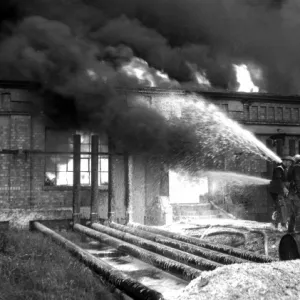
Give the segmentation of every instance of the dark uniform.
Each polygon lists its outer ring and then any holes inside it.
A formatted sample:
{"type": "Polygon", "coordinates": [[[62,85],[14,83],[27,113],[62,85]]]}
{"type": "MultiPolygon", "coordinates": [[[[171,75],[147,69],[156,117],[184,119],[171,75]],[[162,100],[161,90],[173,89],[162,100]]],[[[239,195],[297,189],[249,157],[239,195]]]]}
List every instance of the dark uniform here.
{"type": "Polygon", "coordinates": [[[300,229],[300,228],[297,228],[296,223],[299,223],[300,226],[300,222],[297,219],[299,218],[300,206],[300,160],[299,160],[293,165],[291,173],[291,179],[289,195],[289,205],[290,215],[288,229],[289,232],[294,232],[296,228],[298,230],[300,229]]]}
{"type": "Polygon", "coordinates": [[[278,226],[280,222],[282,226],[285,226],[286,221],[286,217],[284,213],[285,203],[285,199],[284,199],[286,191],[287,191],[285,184],[287,180],[287,172],[286,167],[282,164],[278,164],[274,169],[272,179],[269,186],[269,191],[271,195],[274,205],[274,210],[273,216],[274,224],[277,229],[278,226]]]}

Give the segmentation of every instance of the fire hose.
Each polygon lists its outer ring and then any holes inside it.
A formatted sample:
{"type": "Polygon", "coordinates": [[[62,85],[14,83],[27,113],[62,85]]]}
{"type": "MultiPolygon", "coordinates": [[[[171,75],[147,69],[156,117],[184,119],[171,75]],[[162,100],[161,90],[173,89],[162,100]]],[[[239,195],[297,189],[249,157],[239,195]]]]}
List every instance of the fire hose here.
{"type": "Polygon", "coordinates": [[[235,242],[235,247],[238,247],[245,244],[247,240],[246,234],[240,231],[232,230],[219,230],[211,232],[209,232],[207,231],[213,227],[211,226],[201,235],[201,239],[203,239],[205,237],[213,236],[221,234],[233,235],[242,237],[242,239],[240,242],[236,243],[235,242]]]}

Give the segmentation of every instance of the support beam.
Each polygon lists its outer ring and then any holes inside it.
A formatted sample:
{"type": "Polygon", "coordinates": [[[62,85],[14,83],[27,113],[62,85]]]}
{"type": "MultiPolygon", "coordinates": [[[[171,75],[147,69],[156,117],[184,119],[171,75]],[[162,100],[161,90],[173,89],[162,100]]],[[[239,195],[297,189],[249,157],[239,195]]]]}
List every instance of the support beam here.
{"type": "Polygon", "coordinates": [[[99,144],[99,137],[98,135],[92,135],[91,146],[92,153],[91,158],[91,200],[90,217],[91,223],[92,223],[98,220],[98,192],[99,194],[98,187],[99,167],[99,159],[98,154],[99,148],[98,150],[99,144]]]}
{"type": "Polygon", "coordinates": [[[80,223],[80,215],[81,197],[80,192],[81,188],[80,175],[80,166],[81,158],[80,156],[81,136],[76,134],[77,135],[73,135],[73,188],[73,224],[80,223]]]}

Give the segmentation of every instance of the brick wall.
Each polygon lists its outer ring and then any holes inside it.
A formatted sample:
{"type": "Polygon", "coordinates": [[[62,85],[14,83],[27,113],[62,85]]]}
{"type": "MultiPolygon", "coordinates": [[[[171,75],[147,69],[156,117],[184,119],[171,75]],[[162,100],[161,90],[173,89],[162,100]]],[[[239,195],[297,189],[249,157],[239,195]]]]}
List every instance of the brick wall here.
{"type": "MultiPolygon", "coordinates": [[[[261,125],[253,131],[261,141],[266,145],[271,134],[276,134],[278,128],[284,131],[287,126],[296,126],[300,124],[300,101],[292,103],[285,100],[279,101],[257,101],[234,98],[230,99],[227,97],[213,97],[211,101],[232,118],[242,124],[255,125],[261,125]],[[272,133],[265,134],[264,125],[274,126],[270,129],[272,133]]],[[[268,193],[267,185],[253,186],[246,188],[247,208],[240,211],[243,217],[259,220],[269,221],[269,216],[271,212],[272,206],[268,193]]],[[[265,177],[270,178],[272,171],[268,166],[267,162],[256,156],[242,156],[237,160],[228,159],[225,165],[225,171],[233,171],[259,177],[265,177]]],[[[135,106],[139,98],[142,103],[160,109],[167,116],[182,116],[182,112],[180,106],[171,96],[158,93],[154,94],[144,92],[135,98],[135,106]]],[[[281,151],[283,155],[293,155],[300,152],[300,130],[295,129],[293,133],[286,136],[281,151]]],[[[146,189],[152,192],[146,193],[146,202],[151,206],[155,198],[160,195],[159,191],[155,190],[159,184],[152,185],[156,178],[157,181],[160,173],[159,169],[152,173],[153,166],[147,169],[146,183],[146,189]]],[[[281,146],[276,141],[269,147],[276,153],[281,146]]],[[[226,198],[223,190],[223,194],[218,196],[220,199],[214,199],[221,202],[226,198]]],[[[179,93],[178,97],[185,96],[179,93]]]]}
{"type": "MultiPolygon", "coordinates": [[[[44,185],[45,177],[45,156],[38,154],[22,154],[0,154],[0,162],[1,166],[0,177],[0,221],[11,220],[15,225],[28,226],[28,222],[33,219],[71,218],[72,214],[72,187],[49,187],[44,185]]],[[[35,116],[30,116],[30,93],[36,97],[32,91],[0,89],[0,150],[7,149],[34,150],[45,151],[45,127],[49,121],[43,115],[35,116]]],[[[98,204],[99,202],[99,214],[100,218],[107,218],[108,191],[101,188],[99,191],[98,204]]],[[[90,198],[90,187],[83,187],[81,193],[81,203],[83,215],[88,216],[89,212],[90,198]]],[[[119,167],[123,170],[123,166],[117,161],[115,161],[114,174],[120,174],[119,167]]],[[[120,177],[116,178],[114,185],[117,186],[124,183],[124,178],[120,177]]],[[[124,197],[119,193],[115,193],[116,200],[124,203],[124,197]]],[[[123,217],[124,211],[119,209],[119,218],[123,217]]]]}
{"type": "MultiPolygon", "coordinates": [[[[0,154],[1,171],[0,176],[0,199],[1,211],[0,220],[13,219],[16,223],[22,219],[18,208],[22,208],[23,214],[27,214],[26,220],[43,216],[47,218],[64,218],[71,215],[72,195],[72,188],[48,187],[44,186],[45,157],[41,155],[24,155],[0,154]]],[[[29,114],[31,97],[35,96],[32,91],[12,89],[0,89],[0,149],[18,149],[45,150],[45,127],[48,120],[42,115],[33,117],[29,114]]],[[[236,99],[220,98],[211,100],[233,118],[242,123],[246,124],[273,125],[284,129],[285,126],[300,125],[300,103],[248,101],[236,99]]],[[[162,167],[159,161],[145,161],[141,158],[135,157],[132,164],[131,202],[135,208],[133,215],[134,220],[142,223],[150,220],[149,216],[152,205],[158,197],[166,196],[162,184],[162,167]]],[[[125,219],[125,201],[126,193],[124,181],[126,177],[123,157],[113,157],[112,178],[112,205],[115,219],[121,221],[125,219]]],[[[144,105],[162,108],[167,115],[181,115],[180,106],[173,101],[172,97],[165,98],[162,94],[149,92],[134,98],[128,95],[127,99],[133,99],[131,105],[138,105],[140,100],[144,105]]],[[[254,163],[246,159],[235,167],[241,170],[239,166],[243,166],[243,172],[259,176],[266,171],[266,164],[258,160],[254,163]]],[[[300,133],[295,132],[286,137],[283,146],[284,155],[290,154],[292,150],[299,153],[300,133]]],[[[102,219],[107,217],[108,194],[107,190],[99,190],[99,214],[102,219]]],[[[82,188],[82,208],[87,214],[90,201],[90,188],[82,188]]],[[[260,138],[266,143],[268,135],[263,133],[260,138]]],[[[272,145],[272,150],[276,151],[276,145],[272,145]]]]}

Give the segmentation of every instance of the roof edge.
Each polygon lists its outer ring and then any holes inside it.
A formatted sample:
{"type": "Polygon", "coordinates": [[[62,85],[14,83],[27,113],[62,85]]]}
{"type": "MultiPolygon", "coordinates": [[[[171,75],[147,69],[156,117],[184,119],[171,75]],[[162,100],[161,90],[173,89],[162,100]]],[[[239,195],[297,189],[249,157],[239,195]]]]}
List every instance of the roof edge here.
{"type": "MultiPolygon", "coordinates": [[[[215,91],[203,90],[195,88],[187,89],[172,89],[151,87],[139,88],[128,88],[116,87],[117,90],[129,93],[159,94],[165,95],[171,93],[179,95],[186,95],[195,94],[202,95],[205,97],[218,100],[226,99],[252,101],[283,101],[292,102],[290,101],[300,102],[300,95],[290,94],[292,95],[284,95],[268,93],[256,93],[225,91],[215,91]]],[[[0,88],[22,89],[37,90],[42,86],[38,82],[28,81],[6,80],[0,80],[0,88]]]]}

